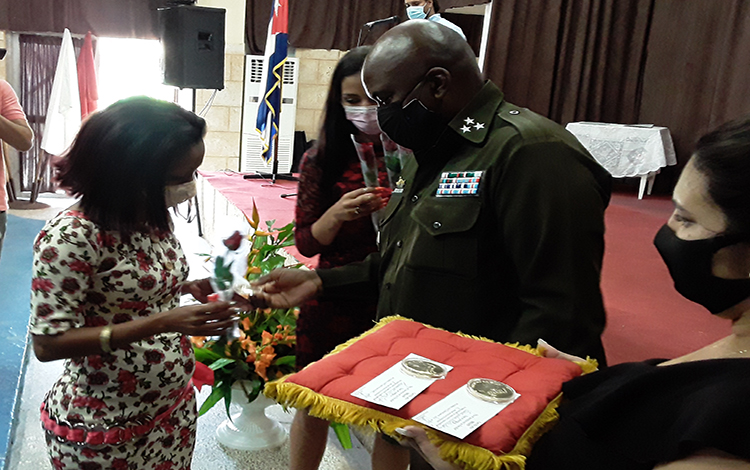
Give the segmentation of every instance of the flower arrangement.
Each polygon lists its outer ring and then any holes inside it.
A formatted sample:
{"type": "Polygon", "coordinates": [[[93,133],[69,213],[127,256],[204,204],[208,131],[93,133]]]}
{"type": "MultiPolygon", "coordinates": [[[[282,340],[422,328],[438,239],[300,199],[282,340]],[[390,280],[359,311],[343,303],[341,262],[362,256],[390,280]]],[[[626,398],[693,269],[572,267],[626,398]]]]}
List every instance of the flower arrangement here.
{"type": "MultiPolygon", "coordinates": [[[[199,415],[204,414],[223,398],[228,416],[233,384],[237,382],[241,386],[249,401],[253,401],[261,392],[266,382],[295,371],[296,320],[298,309],[258,309],[240,313],[237,328],[222,337],[192,337],[196,361],[208,366],[213,372],[212,392],[199,409],[199,415]]],[[[216,256],[213,282],[216,290],[230,289],[238,284],[232,272],[237,272],[235,263],[247,264],[245,275],[239,284],[247,285],[247,281],[252,281],[285,264],[287,258],[279,250],[293,244],[293,222],[278,229],[273,227],[275,220],[268,221],[266,230],[259,230],[259,215],[254,205],[252,216],[248,221],[253,231],[247,238],[250,247],[245,246],[246,257],[236,257],[241,251],[245,237],[237,231],[223,242],[228,252],[223,256],[216,256]]]]}

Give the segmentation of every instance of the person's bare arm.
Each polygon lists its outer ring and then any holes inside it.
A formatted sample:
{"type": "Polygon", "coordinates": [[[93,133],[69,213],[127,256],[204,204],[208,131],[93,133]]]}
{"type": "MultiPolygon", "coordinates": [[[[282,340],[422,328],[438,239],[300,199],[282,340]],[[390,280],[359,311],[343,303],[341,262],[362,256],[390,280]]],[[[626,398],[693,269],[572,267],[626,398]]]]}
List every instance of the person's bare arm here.
{"type": "MultiPolygon", "coordinates": [[[[236,311],[229,302],[214,302],[212,303],[180,307],[123,323],[111,325],[110,346],[113,350],[154,335],[167,332],[176,332],[190,335],[209,336],[220,334],[232,325],[236,311]]],[[[43,362],[103,353],[100,338],[103,327],[80,327],[71,329],[56,335],[32,335],[34,351],[38,359],[43,362]]]]}
{"type": "Polygon", "coordinates": [[[721,451],[714,449],[706,449],[681,460],[655,466],[653,470],[750,470],[750,461],[740,459],[721,451]]]}
{"type": "Polygon", "coordinates": [[[0,116],[0,139],[6,142],[13,147],[20,151],[28,151],[32,146],[33,132],[25,119],[21,119],[9,120],[1,115],[0,116]]]}

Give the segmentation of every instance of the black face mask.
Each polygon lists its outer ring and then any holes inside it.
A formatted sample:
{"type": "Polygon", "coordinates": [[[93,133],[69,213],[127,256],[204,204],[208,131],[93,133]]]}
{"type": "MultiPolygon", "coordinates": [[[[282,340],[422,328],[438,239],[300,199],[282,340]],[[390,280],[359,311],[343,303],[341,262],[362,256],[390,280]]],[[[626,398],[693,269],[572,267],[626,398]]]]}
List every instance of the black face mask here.
{"type": "Polygon", "coordinates": [[[665,225],[659,231],[654,239],[654,243],[668,268],[676,289],[682,296],[707,308],[711,313],[716,314],[724,311],[750,297],[750,279],[726,279],[717,277],[712,274],[712,262],[714,254],[722,248],[747,240],[746,236],[730,236],[722,235],[711,238],[698,240],[683,240],[677,237],[672,229],[665,225]]]}
{"type": "Polygon", "coordinates": [[[393,103],[378,107],[377,111],[379,127],[392,140],[403,147],[416,151],[427,149],[435,145],[438,139],[445,129],[447,123],[436,113],[427,109],[419,100],[415,99],[404,107],[402,102],[393,103]]]}

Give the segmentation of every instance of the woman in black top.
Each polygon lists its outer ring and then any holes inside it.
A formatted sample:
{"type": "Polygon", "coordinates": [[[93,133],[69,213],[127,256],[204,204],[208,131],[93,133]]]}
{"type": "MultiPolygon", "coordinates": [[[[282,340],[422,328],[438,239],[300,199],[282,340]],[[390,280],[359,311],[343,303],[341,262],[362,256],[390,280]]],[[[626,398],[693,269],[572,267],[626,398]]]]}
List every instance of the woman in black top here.
{"type": "MultiPolygon", "coordinates": [[[[673,470],[750,469],[750,332],[750,117],[727,123],[700,139],[674,190],[675,209],[667,223],[657,234],[654,242],[669,269],[677,290],[685,297],[704,306],[712,313],[732,322],[732,334],[706,347],[673,360],[622,364],[570,381],[563,386],[564,404],[559,408],[560,422],[538,441],[527,461],[526,470],[571,468],[580,469],[634,470],[645,469],[673,470]]],[[[405,427],[405,442],[419,450],[436,469],[443,470],[458,468],[439,459],[437,448],[430,444],[421,428],[405,427]]],[[[561,354],[549,348],[549,356],[561,354]]]]}

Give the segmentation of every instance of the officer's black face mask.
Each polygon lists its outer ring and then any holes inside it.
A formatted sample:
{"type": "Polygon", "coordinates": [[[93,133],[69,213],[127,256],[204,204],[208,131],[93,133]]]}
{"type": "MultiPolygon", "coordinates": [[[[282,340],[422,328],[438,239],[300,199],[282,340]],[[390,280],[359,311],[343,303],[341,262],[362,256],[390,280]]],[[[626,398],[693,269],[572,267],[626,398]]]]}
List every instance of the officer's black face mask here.
{"type": "MultiPolygon", "coordinates": [[[[402,101],[379,106],[377,110],[378,118],[378,123],[382,131],[392,140],[403,147],[416,151],[422,150],[432,147],[445,129],[447,122],[436,113],[428,109],[422,102],[414,98],[405,107],[402,101]]],[[[414,88],[415,90],[422,82],[420,81],[414,88]]]]}
{"type": "Polygon", "coordinates": [[[676,290],[684,297],[705,307],[713,314],[720,313],[750,297],[750,279],[726,279],[717,277],[712,274],[712,262],[714,254],[722,248],[736,244],[748,238],[744,236],[736,236],[720,235],[712,238],[697,240],[683,240],[677,237],[674,231],[669,226],[665,225],[659,230],[653,242],[668,268],[676,290]]]}

